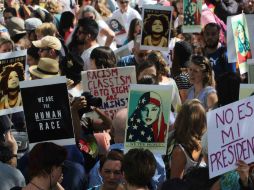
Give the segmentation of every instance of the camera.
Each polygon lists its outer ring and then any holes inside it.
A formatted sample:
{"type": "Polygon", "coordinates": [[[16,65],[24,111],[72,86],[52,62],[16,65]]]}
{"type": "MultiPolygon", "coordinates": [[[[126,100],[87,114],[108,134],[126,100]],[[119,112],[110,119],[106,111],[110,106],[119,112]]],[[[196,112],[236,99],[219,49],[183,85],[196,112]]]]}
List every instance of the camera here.
{"type": "Polygon", "coordinates": [[[87,106],[86,107],[79,110],[79,115],[81,116],[85,113],[90,112],[92,111],[91,106],[98,107],[100,107],[102,104],[102,99],[99,97],[95,97],[89,92],[84,92],[80,95],[85,97],[87,102],[87,106]]]}

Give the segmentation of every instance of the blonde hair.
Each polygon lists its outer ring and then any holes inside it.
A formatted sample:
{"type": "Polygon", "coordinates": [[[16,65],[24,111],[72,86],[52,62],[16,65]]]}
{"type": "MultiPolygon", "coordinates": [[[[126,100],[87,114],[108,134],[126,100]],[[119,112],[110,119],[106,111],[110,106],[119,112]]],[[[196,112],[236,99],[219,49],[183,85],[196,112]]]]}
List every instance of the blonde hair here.
{"type": "Polygon", "coordinates": [[[55,14],[60,13],[61,11],[61,7],[60,3],[56,0],[49,0],[51,1],[47,1],[45,5],[45,9],[47,9],[50,13],[55,14]]]}
{"type": "Polygon", "coordinates": [[[45,36],[50,35],[48,36],[53,36],[58,32],[56,26],[52,23],[43,23],[43,24],[37,27],[35,31],[36,35],[41,34],[39,35],[45,36]]]}

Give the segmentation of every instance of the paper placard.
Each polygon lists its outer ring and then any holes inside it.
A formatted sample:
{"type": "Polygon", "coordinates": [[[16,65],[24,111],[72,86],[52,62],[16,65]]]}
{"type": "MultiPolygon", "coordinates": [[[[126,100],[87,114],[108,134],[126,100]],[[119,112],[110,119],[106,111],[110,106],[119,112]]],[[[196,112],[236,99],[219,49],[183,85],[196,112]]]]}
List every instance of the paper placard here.
{"type": "Polygon", "coordinates": [[[126,67],[121,67],[105,69],[91,70],[82,72],[82,85],[84,92],[91,92],[92,96],[99,97],[102,99],[102,106],[99,108],[104,111],[105,114],[112,118],[113,118],[115,114],[119,109],[127,107],[128,101],[129,85],[132,83],[136,84],[136,75],[135,66],[130,66],[126,67]]]}
{"type": "Polygon", "coordinates": [[[20,51],[16,51],[4,53],[0,53],[0,107],[0,115],[4,115],[22,111],[22,101],[20,92],[19,87],[19,81],[21,81],[25,79],[25,72],[26,62],[27,50],[22,50],[20,51]]]}
{"type": "Polygon", "coordinates": [[[167,137],[167,133],[169,125],[169,119],[171,104],[172,89],[173,89],[172,85],[136,85],[132,84],[130,87],[129,101],[128,106],[128,119],[126,124],[125,141],[124,147],[126,152],[133,148],[145,148],[150,150],[154,153],[166,154],[167,137]]]}
{"type": "Polygon", "coordinates": [[[208,135],[208,150],[209,170],[209,174],[210,178],[220,175],[237,168],[237,160],[242,160],[249,163],[254,161],[254,132],[253,128],[254,118],[254,96],[252,96],[247,98],[216,109],[207,113],[208,135]]]}
{"type": "Polygon", "coordinates": [[[69,100],[68,95],[66,84],[66,77],[53,77],[55,78],[33,80],[20,82],[21,94],[22,96],[24,112],[25,116],[28,135],[30,145],[33,146],[39,142],[45,142],[47,141],[54,142],[60,145],[70,145],[75,144],[71,115],[69,104],[69,100]]]}
{"type": "Polygon", "coordinates": [[[167,51],[168,49],[170,38],[170,30],[172,17],[173,7],[166,7],[158,5],[145,5],[142,10],[142,20],[143,20],[141,36],[141,44],[140,49],[146,50],[150,50],[167,51]]]}
{"type": "Polygon", "coordinates": [[[184,19],[183,28],[182,26],[183,32],[184,33],[200,33],[202,28],[201,23],[202,2],[202,1],[203,0],[183,0],[184,19]]]}

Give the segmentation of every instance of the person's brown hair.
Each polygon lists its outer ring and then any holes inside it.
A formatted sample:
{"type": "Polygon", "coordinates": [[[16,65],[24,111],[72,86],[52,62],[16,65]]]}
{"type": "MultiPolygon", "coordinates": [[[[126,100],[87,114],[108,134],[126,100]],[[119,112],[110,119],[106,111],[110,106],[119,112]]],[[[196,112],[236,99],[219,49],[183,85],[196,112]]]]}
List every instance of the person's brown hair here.
{"type": "Polygon", "coordinates": [[[190,64],[194,64],[200,67],[204,75],[203,81],[202,82],[204,87],[207,86],[213,86],[214,84],[213,76],[212,71],[212,69],[209,59],[204,56],[198,55],[193,55],[191,58],[190,64]]]}
{"type": "Polygon", "coordinates": [[[131,185],[138,187],[144,187],[148,186],[151,180],[155,173],[156,169],[156,161],[154,156],[152,152],[148,150],[140,149],[132,149],[128,151],[128,152],[124,157],[123,165],[123,169],[126,181],[131,185]]]}
{"type": "Polygon", "coordinates": [[[158,68],[157,66],[157,74],[161,76],[167,76],[169,73],[169,69],[165,66],[167,66],[167,64],[161,52],[159,51],[153,51],[149,53],[147,57],[147,61],[152,62],[152,63],[157,64],[158,68]]]}
{"type": "MultiPolygon", "coordinates": [[[[107,155],[103,155],[100,159],[100,168],[99,166],[100,171],[102,170],[103,166],[104,165],[106,161],[111,160],[116,161],[120,161],[121,163],[122,164],[124,156],[123,152],[120,150],[118,150],[114,149],[110,151],[107,155]]],[[[121,169],[122,171],[122,168],[121,169]]]]}
{"type": "Polygon", "coordinates": [[[45,143],[40,143],[36,144],[30,152],[29,154],[28,171],[30,179],[31,179],[36,176],[45,176],[51,173],[53,166],[61,166],[66,159],[67,157],[67,152],[65,148],[61,146],[55,144],[51,142],[43,142],[45,143]]]}
{"type": "Polygon", "coordinates": [[[92,50],[91,55],[90,53],[90,58],[95,60],[95,64],[97,69],[109,68],[113,68],[116,67],[116,58],[114,53],[112,49],[108,47],[104,46],[99,46],[92,50]]]}
{"type": "Polygon", "coordinates": [[[201,139],[203,135],[206,130],[207,126],[206,116],[206,112],[200,101],[196,99],[194,99],[188,101],[183,104],[178,114],[174,124],[175,131],[174,134],[176,142],[180,144],[190,153],[192,153],[194,149],[195,150],[200,150],[200,144],[197,142],[201,140],[201,139]]]}

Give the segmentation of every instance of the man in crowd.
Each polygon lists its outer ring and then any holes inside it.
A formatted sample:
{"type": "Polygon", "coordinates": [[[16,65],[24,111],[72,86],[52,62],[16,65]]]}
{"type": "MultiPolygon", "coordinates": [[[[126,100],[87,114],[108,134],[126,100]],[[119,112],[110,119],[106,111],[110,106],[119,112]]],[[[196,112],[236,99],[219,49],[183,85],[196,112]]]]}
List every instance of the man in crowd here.
{"type": "Polygon", "coordinates": [[[82,54],[81,55],[82,60],[83,58],[84,64],[84,69],[85,71],[89,69],[90,69],[90,55],[93,49],[99,46],[99,45],[96,40],[99,32],[99,28],[98,25],[95,20],[84,18],[79,20],[78,25],[77,39],[79,44],[83,44],[84,45],[84,49],[82,54]]]}
{"type": "Polygon", "coordinates": [[[133,65],[136,66],[142,63],[147,60],[147,55],[148,55],[150,51],[148,50],[140,50],[140,41],[137,39],[135,39],[134,44],[132,51],[133,55],[131,55],[125,56],[120,59],[117,64],[118,67],[131,66],[133,65]]]}
{"type": "Polygon", "coordinates": [[[214,23],[210,23],[205,26],[203,35],[204,39],[205,47],[205,53],[208,58],[209,59],[213,69],[215,75],[215,79],[216,81],[221,74],[228,72],[236,72],[235,64],[233,63],[229,64],[228,62],[227,55],[227,50],[225,46],[222,46],[219,40],[220,27],[218,24],[214,23]]]}
{"type": "Polygon", "coordinates": [[[59,61],[59,59],[60,51],[62,47],[61,43],[59,39],[53,36],[46,36],[41,39],[42,40],[32,41],[32,43],[35,47],[39,48],[39,54],[41,58],[44,57],[50,58],[59,61]]]}

